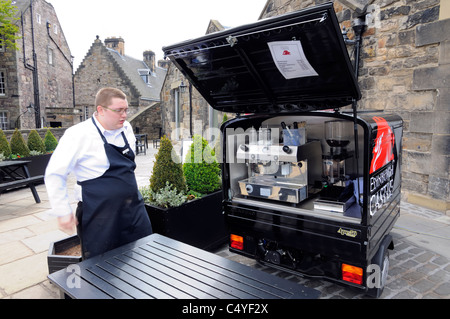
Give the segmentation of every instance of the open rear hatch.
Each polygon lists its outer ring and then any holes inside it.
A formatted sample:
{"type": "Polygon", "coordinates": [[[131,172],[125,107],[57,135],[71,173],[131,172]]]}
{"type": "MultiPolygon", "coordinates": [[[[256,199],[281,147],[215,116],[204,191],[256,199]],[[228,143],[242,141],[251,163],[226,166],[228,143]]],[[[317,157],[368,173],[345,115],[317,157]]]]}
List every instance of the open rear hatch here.
{"type": "Polygon", "coordinates": [[[342,107],[360,99],[361,95],[335,13],[331,2],[311,8],[259,21],[255,23],[229,29],[162,48],[165,54],[183,73],[213,108],[221,111],[235,113],[270,113],[317,110],[342,107]]]}

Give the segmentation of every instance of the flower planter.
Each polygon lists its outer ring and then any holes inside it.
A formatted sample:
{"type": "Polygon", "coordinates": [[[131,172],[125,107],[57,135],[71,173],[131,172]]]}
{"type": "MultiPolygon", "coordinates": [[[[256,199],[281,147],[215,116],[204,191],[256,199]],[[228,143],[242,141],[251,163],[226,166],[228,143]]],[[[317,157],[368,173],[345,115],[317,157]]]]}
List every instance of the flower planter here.
{"type": "Polygon", "coordinates": [[[28,169],[31,177],[36,176],[45,175],[45,171],[49,161],[52,154],[43,154],[45,155],[40,155],[27,157],[23,157],[16,160],[19,160],[30,161],[27,166],[28,169]]]}
{"type": "Polygon", "coordinates": [[[51,243],[49,249],[47,259],[48,264],[49,274],[65,268],[72,264],[75,264],[81,262],[83,256],[62,255],[62,253],[70,249],[80,245],[80,241],[78,236],[74,235],[65,239],[51,243]]]}
{"type": "Polygon", "coordinates": [[[205,250],[212,250],[228,241],[228,234],[223,213],[222,206],[223,195],[221,190],[197,199],[193,200],[178,207],[170,208],[163,208],[146,204],[146,208],[152,224],[153,232],[160,234],[196,247],[205,250]]]}

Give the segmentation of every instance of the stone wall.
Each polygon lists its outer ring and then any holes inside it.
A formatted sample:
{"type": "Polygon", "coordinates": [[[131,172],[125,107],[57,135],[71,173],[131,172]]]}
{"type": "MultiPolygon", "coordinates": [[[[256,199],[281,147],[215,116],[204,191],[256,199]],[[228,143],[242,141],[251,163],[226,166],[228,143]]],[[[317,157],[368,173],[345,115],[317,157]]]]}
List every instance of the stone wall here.
{"type": "Polygon", "coordinates": [[[154,103],[147,107],[142,111],[134,116],[128,119],[136,133],[138,130],[140,134],[147,134],[149,142],[154,139],[159,139],[160,135],[160,129],[162,129],[161,114],[161,110],[160,103],[154,103]]]}
{"type": "MultiPolygon", "coordinates": [[[[57,108],[68,108],[73,111],[73,95],[71,53],[63,33],[62,29],[55,11],[52,5],[42,0],[35,0],[33,3],[33,18],[34,48],[36,52],[39,88],[39,96],[41,121],[44,126],[49,126],[51,121],[62,122],[61,119],[55,119],[47,118],[46,113],[46,109],[57,108]],[[49,60],[49,52],[51,49],[53,58],[51,62],[49,60]],[[47,22],[51,23],[47,31],[47,22]],[[40,21],[36,18],[40,15],[40,21]]],[[[35,113],[23,113],[31,103],[35,104],[33,80],[32,71],[26,67],[24,62],[33,66],[32,52],[33,48],[31,28],[32,30],[30,8],[24,14],[24,37],[17,42],[20,50],[16,52],[17,64],[18,89],[20,96],[20,103],[19,108],[22,115],[20,119],[22,123],[22,128],[35,128],[35,113]]]]}
{"type": "MultiPolygon", "coordinates": [[[[53,128],[51,129],[50,129],[52,133],[59,142],[60,139],[63,135],[66,129],[67,128],[53,128]]],[[[31,130],[29,129],[22,129],[20,131],[25,141],[26,143],[28,139],[28,136],[31,130]]],[[[40,129],[35,129],[43,140],[47,131],[47,128],[44,128],[40,129]]],[[[8,141],[10,141],[13,134],[15,130],[4,130],[5,135],[8,141]]]]}
{"type": "Polygon", "coordinates": [[[73,109],[72,68],[70,61],[71,54],[52,4],[42,0],[33,0],[33,26],[31,16],[31,11],[29,7],[23,13],[23,30],[21,20],[16,22],[20,29],[18,35],[23,37],[16,42],[18,50],[14,51],[9,48],[4,52],[0,52],[0,69],[6,72],[6,95],[0,98],[0,111],[6,111],[9,121],[9,128],[19,127],[24,128],[36,128],[35,111],[28,112],[27,108],[30,104],[37,105],[34,98],[35,92],[33,82],[33,74],[30,68],[34,68],[32,28],[34,33],[34,48],[37,60],[36,68],[38,73],[38,86],[40,110],[40,122],[45,126],[49,126],[52,120],[46,117],[46,108],[60,107],[73,109]],[[53,53],[53,62],[49,63],[48,56],[50,49],[53,53]],[[51,23],[49,33],[47,31],[47,21],[51,23]],[[41,19],[37,20],[38,14],[41,19]]]}
{"type": "MultiPolygon", "coordinates": [[[[352,38],[351,24],[354,18],[369,13],[366,17],[367,28],[363,36],[359,82],[362,93],[359,109],[373,109],[397,113],[404,119],[402,170],[403,181],[402,185],[403,199],[423,206],[442,211],[450,210],[449,162],[450,152],[450,123],[449,119],[450,107],[450,20],[439,20],[440,0],[335,0],[334,5],[341,26],[349,29],[349,37],[352,38]]],[[[321,0],[269,0],[261,14],[261,18],[277,15],[326,2],[321,0]]]]}

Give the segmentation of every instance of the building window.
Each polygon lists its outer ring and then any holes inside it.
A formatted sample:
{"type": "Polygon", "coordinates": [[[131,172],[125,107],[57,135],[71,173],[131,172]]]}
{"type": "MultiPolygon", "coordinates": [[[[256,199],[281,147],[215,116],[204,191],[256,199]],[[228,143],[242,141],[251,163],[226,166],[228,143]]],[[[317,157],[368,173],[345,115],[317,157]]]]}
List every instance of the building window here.
{"type": "Polygon", "coordinates": [[[58,34],[58,27],[55,23],[53,26],[54,32],[56,34],[58,34]]]}
{"type": "Polygon", "coordinates": [[[6,72],[4,70],[0,70],[0,96],[6,96],[6,78],[5,76],[6,72]]]}
{"type": "Polygon", "coordinates": [[[89,119],[90,115],[89,114],[89,108],[88,106],[84,106],[84,120],[85,120],[89,119]]]}
{"type": "Polygon", "coordinates": [[[3,111],[0,111],[0,129],[5,130],[9,129],[8,128],[8,117],[7,112],[3,111]]]}
{"type": "Polygon", "coordinates": [[[138,72],[140,76],[145,83],[149,85],[150,83],[150,79],[151,73],[149,69],[138,69],[138,72]]]}
{"type": "Polygon", "coordinates": [[[48,62],[50,65],[54,65],[54,64],[53,57],[54,59],[53,50],[51,48],[48,48],[48,62]]]}
{"type": "Polygon", "coordinates": [[[181,109],[180,92],[177,88],[174,92],[175,103],[174,107],[175,133],[175,140],[180,140],[181,130],[181,109]]]}
{"type": "Polygon", "coordinates": [[[220,137],[215,135],[220,127],[219,118],[220,112],[214,109],[210,106],[208,106],[209,112],[209,135],[208,137],[210,141],[212,141],[217,139],[220,137]]]}
{"type": "Polygon", "coordinates": [[[41,24],[41,15],[39,14],[36,15],[37,21],[38,22],[36,23],[41,24]]]}

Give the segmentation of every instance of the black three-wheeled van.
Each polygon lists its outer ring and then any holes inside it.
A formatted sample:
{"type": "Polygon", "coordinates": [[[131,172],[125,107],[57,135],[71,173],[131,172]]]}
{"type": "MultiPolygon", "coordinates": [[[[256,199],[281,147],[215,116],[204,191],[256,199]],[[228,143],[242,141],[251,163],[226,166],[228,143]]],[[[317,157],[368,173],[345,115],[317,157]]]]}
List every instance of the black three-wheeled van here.
{"type": "Polygon", "coordinates": [[[165,54],[185,75],[214,109],[239,115],[222,125],[223,175],[224,210],[230,233],[230,250],[256,259],[265,264],[301,275],[322,278],[359,288],[374,296],[379,296],[385,284],[389,266],[388,249],[393,249],[393,242],[390,232],[399,215],[400,208],[402,119],[398,116],[381,112],[357,111],[357,102],[361,97],[357,79],[360,37],[363,28],[356,26],[354,45],[356,68],[352,66],[347,47],[331,3],[329,3],[216,33],[163,48],[165,54]]]}

